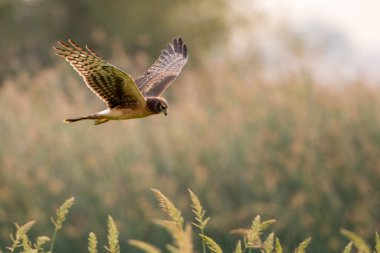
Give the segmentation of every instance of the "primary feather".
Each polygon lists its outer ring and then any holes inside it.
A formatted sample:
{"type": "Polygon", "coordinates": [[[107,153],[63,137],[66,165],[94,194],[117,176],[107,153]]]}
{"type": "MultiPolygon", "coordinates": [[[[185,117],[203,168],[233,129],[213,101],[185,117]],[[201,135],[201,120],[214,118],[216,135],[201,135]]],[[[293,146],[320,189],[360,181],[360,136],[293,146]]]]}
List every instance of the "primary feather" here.
{"type": "Polygon", "coordinates": [[[136,79],[136,83],[138,87],[144,96],[160,96],[166,89],[176,78],[180,73],[183,67],[186,63],[188,58],[187,50],[187,46],[180,37],[174,39],[171,43],[169,43],[165,49],[161,51],[161,53],[159,57],[149,69],[140,77],[136,79]]]}
{"type": "Polygon", "coordinates": [[[109,63],[101,59],[94,51],[87,47],[87,51],[78,46],[75,42],[69,40],[70,45],[62,42],[57,43],[62,47],[54,47],[54,50],[57,55],[64,57],[83,78],[88,87],[104,101],[110,109],[111,108],[121,105],[128,107],[133,107],[139,103],[143,103],[145,99],[140,92],[131,76],[115,67],[109,63]]]}

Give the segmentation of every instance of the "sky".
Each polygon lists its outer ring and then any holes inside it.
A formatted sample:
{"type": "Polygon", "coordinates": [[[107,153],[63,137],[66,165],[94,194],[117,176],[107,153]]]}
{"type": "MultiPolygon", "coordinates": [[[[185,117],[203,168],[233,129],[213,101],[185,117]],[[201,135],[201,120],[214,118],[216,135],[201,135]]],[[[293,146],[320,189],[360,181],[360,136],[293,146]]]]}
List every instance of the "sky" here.
{"type": "Polygon", "coordinates": [[[287,25],[296,31],[301,32],[308,41],[315,39],[323,41],[323,36],[330,44],[331,50],[321,58],[319,62],[315,61],[315,68],[319,76],[331,81],[337,79],[337,72],[349,80],[361,79],[364,77],[372,83],[380,86],[380,0],[253,0],[246,0],[246,2],[251,3],[254,8],[261,10],[268,15],[279,24],[285,21],[287,25]]]}
{"type": "Polygon", "coordinates": [[[298,24],[313,22],[317,22],[328,26],[332,26],[343,34],[355,48],[364,54],[373,53],[380,53],[380,0],[289,0],[261,0],[258,4],[275,16],[282,17],[286,16],[289,21],[298,24]]]}

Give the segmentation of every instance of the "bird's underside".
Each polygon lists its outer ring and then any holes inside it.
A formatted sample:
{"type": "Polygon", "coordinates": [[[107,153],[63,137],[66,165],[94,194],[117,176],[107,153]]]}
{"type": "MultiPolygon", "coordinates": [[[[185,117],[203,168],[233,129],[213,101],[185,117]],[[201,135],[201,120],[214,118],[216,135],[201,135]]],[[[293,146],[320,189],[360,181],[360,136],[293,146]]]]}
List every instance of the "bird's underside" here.
{"type": "Polygon", "coordinates": [[[122,120],[145,117],[150,115],[163,113],[167,114],[168,105],[165,99],[161,96],[166,89],[176,78],[187,61],[187,48],[182,39],[178,37],[168,44],[159,57],[154,63],[142,76],[135,80],[131,76],[107,62],[101,59],[93,50],[86,46],[85,50],[69,39],[69,44],[58,42],[59,46],[53,48],[56,54],[66,59],[83,78],[87,86],[101,99],[107,104],[108,109],[89,115],[65,120],[65,122],[73,122],[88,119],[93,120],[96,125],[112,120],[122,120]]]}
{"type": "Polygon", "coordinates": [[[115,107],[117,108],[107,109],[90,115],[74,118],[65,119],[64,122],[70,123],[78,121],[87,119],[92,120],[94,120],[94,124],[96,125],[107,122],[110,120],[124,120],[137,118],[141,118],[152,115],[155,113],[148,110],[147,111],[144,107],[138,108],[134,108],[134,109],[126,107],[115,107]]]}

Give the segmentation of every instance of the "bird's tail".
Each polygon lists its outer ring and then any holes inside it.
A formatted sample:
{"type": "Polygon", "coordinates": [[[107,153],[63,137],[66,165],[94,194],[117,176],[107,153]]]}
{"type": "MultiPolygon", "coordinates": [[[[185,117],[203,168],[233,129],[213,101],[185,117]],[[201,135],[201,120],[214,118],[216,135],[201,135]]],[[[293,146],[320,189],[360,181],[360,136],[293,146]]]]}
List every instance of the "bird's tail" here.
{"type": "Polygon", "coordinates": [[[65,120],[62,122],[69,123],[70,123],[83,120],[92,119],[90,120],[95,120],[94,124],[97,125],[109,121],[109,119],[97,114],[91,114],[93,115],[84,116],[76,118],[63,119],[65,120]]]}
{"type": "Polygon", "coordinates": [[[70,123],[78,121],[88,119],[92,119],[88,116],[84,116],[82,117],[74,118],[64,119],[64,121],[62,122],[69,123],[70,123]]]}

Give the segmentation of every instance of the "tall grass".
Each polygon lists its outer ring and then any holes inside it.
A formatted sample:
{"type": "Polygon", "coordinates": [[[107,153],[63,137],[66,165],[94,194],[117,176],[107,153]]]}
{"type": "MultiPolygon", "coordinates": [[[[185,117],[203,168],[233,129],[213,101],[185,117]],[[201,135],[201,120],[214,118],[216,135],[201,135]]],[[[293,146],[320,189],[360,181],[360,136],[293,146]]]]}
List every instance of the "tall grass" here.
{"type": "MultiPolygon", "coordinates": [[[[54,246],[57,251],[78,252],[87,249],[85,236],[91,231],[102,231],[104,219],[110,212],[127,238],[137,237],[160,247],[169,240],[167,234],[153,232],[158,229],[149,222],[158,212],[147,188],[158,188],[170,194],[181,210],[186,204],[187,188],[193,189],[204,202],[205,207],[214,217],[208,227],[209,235],[217,241],[222,249],[235,248],[237,242],[223,232],[249,224],[253,214],[260,213],[265,217],[278,217],[275,227],[278,236],[284,241],[284,251],[292,249],[307,235],[314,237],[310,251],[337,251],[344,247],[338,232],[340,228],[347,228],[369,239],[380,225],[380,157],[380,93],[378,88],[365,85],[365,80],[339,87],[327,87],[314,82],[300,74],[290,74],[270,83],[246,70],[245,74],[226,64],[207,66],[198,69],[186,68],[178,80],[168,91],[167,98],[170,104],[168,117],[154,116],[144,119],[109,123],[95,127],[89,121],[69,125],[61,123],[63,118],[94,112],[103,108],[103,104],[91,93],[68,66],[60,64],[33,76],[21,73],[18,77],[4,82],[1,88],[0,99],[0,245],[5,245],[14,221],[44,220],[56,207],[53,200],[76,196],[78,204],[74,206],[67,226],[63,229],[60,242],[54,246]]],[[[41,222],[38,227],[42,230],[49,226],[49,222],[41,222]]],[[[125,241],[120,241],[121,246],[128,248],[125,241]]],[[[105,234],[100,233],[98,238],[105,238],[105,234]]]]}
{"type": "MultiPolygon", "coordinates": [[[[166,244],[167,251],[173,253],[193,253],[193,247],[192,230],[189,222],[184,226],[184,219],[181,215],[181,211],[177,209],[171,201],[162,193],[159,190],[153,189],[155,195],[163,212],[168,215],[168,219],[160,220],[156,221],[156,223],[166,229],[172,238],[174,244],[166,244]]],[[[52,253],[56,235],[65,220],[69,210],[74,202],[74,198],[69,198],[57,211],[57,218],[52,220],[55,227],[52,240],[46,236],[39,236],[34,244],[30,239],[28,233],[36,222],[32,221],[20,226],[16,224],[16,232],[11,237],[12,241],[12,245],[7,248],[10,252],[37,253],[52,253]],[[50,241],[50,249],[46,252],[46,244],[50,241]]],[[[248,229],[236,229],[235,232],[243,234],[243,243],[238,239],[234,253],[248,252],[275,253],[282,253],[282,247],[280,242],[273,232],[264,239],[262,234],[271,225],[276,221],[272,220],[262,221],[259,215],[252,221],[252,226],[248,229]]],[[[120,253],[119,236],[119,232],[116,224],[111,216],[108,216],[108,228],[107,237],[108,245],[104,247],[108,253],[120,253]]],[[[370,246],[358,235],[348,230],[342,230],[342,234],[351,240],[344,249],[343,253],[351,253],[353,244],[357,248],[358,252],[369,253],[371,252],[370,246]]],[[[222,249],[216,241],[210,237],[204,234],[205,225],[202,230],[198,235],[208,248],[202,247],[202,252],[223,253],[222,249]]],[[[161,253],[160,249],[149,243],[133,239],[129,240],[129,244],[143,252],[150,253],[161,253]]],[[[93,253],[98,253],[97,238],[95,234],[91,232],[88,239],[88,252],[93,253]]],[[[298,253],[305,253],[307,248],[312,238],[308,238],[300,243],[293,252],[298,253]]],[[[195,198],[197,209],[204,210],[198,198],[193,192],[189,190],[193,208],[195,198]]],[[[376,233],[374,248],[374,253],[380,252],[380,241],[378,233],[376,233]]],[[[199,215],[194,211],[195,221],[199,221],[199,215]]],[[[193,223],[194,226],[200,228],[197,224],[193,223]]]]}

